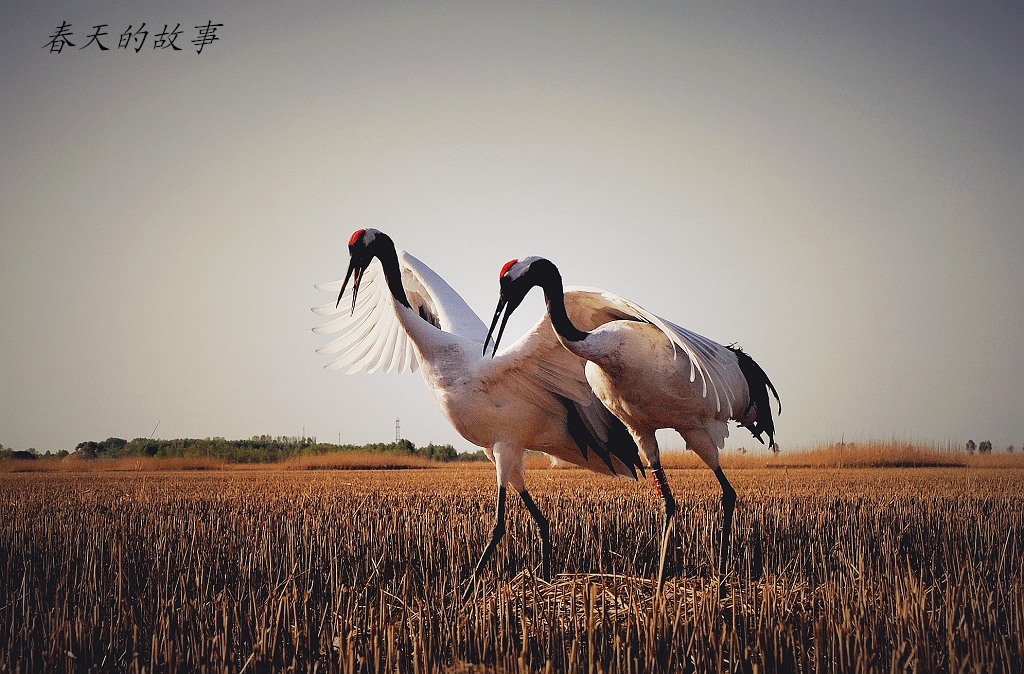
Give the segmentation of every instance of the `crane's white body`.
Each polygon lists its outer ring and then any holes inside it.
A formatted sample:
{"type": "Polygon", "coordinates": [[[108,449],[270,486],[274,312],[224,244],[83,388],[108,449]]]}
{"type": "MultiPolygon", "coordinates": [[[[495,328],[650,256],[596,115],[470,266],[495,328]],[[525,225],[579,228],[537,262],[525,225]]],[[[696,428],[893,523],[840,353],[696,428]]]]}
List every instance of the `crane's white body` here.
{"type": "Polygon", "coordinates": [[[749,423],[753,417],[748,407],[749,397],[748,384],[739,367],[735,353],[726,347],[653,314],[630,300],[604,290],[574,286],[565,288],[563,295],[566,311],[575,326],[590,331],[585,340],[571,341],[558,337],[565,348],[586,361],[585,376],[592,389],[605,406],[623,422],[635,439],[648,466],[658,467],[661,455],[654,436],[656,429],[671,428],[680,433],[689,447],[713,469],[720,467],[719,454],[729,434],[728,420],[749,423]]]}
{"type": "Polygon", "coordinates": [[[726,407],[716,409],[715,401],[703,393],[699,384],[691,380],[689,356],[673,350],[671,342],[659,328],[649,324],[619,320],[606,324],[592,332],[585,345],[573,350],[576,354],[587,353],[586,377],[598,397],[632,432],[649,466],[658,462],[659,457],[653,434],[659,428],[673,428],[683,436],[689,448],[696,452],[713,469],[719,466],[718,450],[722,449],[729,432],[727,420],[740,417],[747,402],[746,382],[737,364],[723,366],[724,382],[732,390],[726,407]]]}
{"type": "MultiPolygon", "coordinates": [[[[327,367],[348,372],[419,371],[441,411],[464,439],[484,449],[495,465],[499,487],[509,484],[521,492],[525,490],[524,455],[526,449],[540,451],[599,473],[629,475],[632,470],[613,454],[608,456],[614,471],[593,451],[584,456],[566,427],[567,410],[562,400],[571,401],[598,442],[606,442],[614,418],[602,405],[588,384],[582,359],[562,348],[546,316],[530,332],[492,358],[481,356],[486,327],[459,295],[432,270],[409,253],[397,251],[402,281],[411,309],[393,298],[378,260],[367,268],[353,313],[349,309],[351,288],[337,305],[333,302],[314,308],[315,313],[335,318],[313,332],[337,336],[318,352],[336,357],[327,367]]],[[[337,293],[343,282],[317,285],[320,290],[337,293]]]]}

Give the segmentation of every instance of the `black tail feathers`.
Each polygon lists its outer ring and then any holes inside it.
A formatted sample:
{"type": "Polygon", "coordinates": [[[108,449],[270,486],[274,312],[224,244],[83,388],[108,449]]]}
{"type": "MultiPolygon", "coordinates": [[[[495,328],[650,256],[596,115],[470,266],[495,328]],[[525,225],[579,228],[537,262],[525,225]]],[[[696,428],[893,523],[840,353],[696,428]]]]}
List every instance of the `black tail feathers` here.
{"type": "Polygon", "coordinates": [[[747,354],[738,346],[732,345],[727,347],[736,355],[739,367],[748,384],[749,398],[748,405],[741,416],[746,417],[752,408],[755,413],[754,423],[744,425],[752,433],[753,437],[763,444],[762,433],[767,434],[769,448],[778,449],[774,439],[775,427],[770,405],[769,390],[774,396],[778,405],[778,413],[781,414],[781,402],[774,386],[762,368],[747,354]]]}
{"type": "Polygon", "coordinates": [[[646,474],[639,455],[639,449],[635,441],[622,422],[602,406],[609,425],[607,442],[603,443],[597,439],[594,429],[589,425],[574,402],[566,397],[557,396],[567,412],[566,428],[570,435],[575,442],[584,460],[588,460],[588,449],[593,450],[609,469],[612,475],[619,474],[612,460],[614,455],[629,471],[633,479],[637,479],[637,468],[641,474],[646,474]]]}

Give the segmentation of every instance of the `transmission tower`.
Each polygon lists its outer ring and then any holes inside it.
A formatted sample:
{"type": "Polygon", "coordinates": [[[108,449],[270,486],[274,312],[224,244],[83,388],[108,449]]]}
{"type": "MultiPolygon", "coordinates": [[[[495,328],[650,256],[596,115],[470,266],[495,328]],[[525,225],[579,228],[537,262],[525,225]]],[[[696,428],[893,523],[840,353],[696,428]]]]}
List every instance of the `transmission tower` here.
{"type": "Polygon", "coordinates": [[[400,418],[396,417],[395,428],[395,442],[397,443],[401,440],[400,429],[400,418]]]}

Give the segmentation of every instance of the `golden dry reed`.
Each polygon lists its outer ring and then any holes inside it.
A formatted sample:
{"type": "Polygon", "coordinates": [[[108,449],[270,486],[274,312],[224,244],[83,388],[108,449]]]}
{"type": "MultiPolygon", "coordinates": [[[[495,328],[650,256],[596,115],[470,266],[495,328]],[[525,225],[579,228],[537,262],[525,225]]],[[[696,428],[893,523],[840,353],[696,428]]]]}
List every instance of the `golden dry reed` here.
{"type": "Polygon", "coordinates": [[[1018,468],[810,469],[733,469],[729,476],[739,495],[733,532],[728,591],[720,597],[714,563],[720,516],[719,488],[709,470],[669,470],[680,506],[664,590],[655,592],[662,509],[649,484],[604,478],[572,470],[530,470],[531,493],[551,520],[556,577],[548,584],[534,576],[541,560],[536,527],[514,495],[510,500],[508,532],[467,605],[458,598],[490,533],[496,489],[490,467],[457,465],[434,470],[341,471],[217,470],[194,472],[48,472],[0,474],[0,672],[379,672],[488,671],[627,672],[1012,672],[1023,659],[1024,470],[1018,468]]]}

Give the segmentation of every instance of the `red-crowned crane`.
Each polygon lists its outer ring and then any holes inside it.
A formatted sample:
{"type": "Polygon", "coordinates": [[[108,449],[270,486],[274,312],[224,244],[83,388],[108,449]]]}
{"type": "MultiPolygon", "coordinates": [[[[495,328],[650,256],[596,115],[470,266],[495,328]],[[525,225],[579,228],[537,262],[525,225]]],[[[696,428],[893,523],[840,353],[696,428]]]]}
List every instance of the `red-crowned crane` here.
{"type": "Polygon", "coordinates": [[[313,332],[338,336],[317,352],[336,356],[326,368],[345,369],[346,373],[421,369],[422,376],[443,414],[466,440],[483,448],[496,469],[498,493],[494,528],[462,598],[468,599],[487,560],[505,533],[506,485],[514,487],[539,528],[542,542],[544,579],[549,579],[551,548],[548,523],[525,487],[524,451],[533,449],[602,474],[636,477],[636,470],[644,471],[635,442],[620,421],[601,404],[587,382],[583,360],[562,348],[545,316],[525,336],[490,359],[482,356],[486,326],[449,285],[414,256],[396,249],[391,237],[375,229],[358,229],[349,240],[350,264],[344,280],[316,286],[321,290],[338,293],[337,302],[313,308],[316,314],[336,317],[313,332]],[[340,308],[351,278],[351,307],[340,308]],[[375,257],[381,265],[370,266],[375,257]]]}
{"type": "Polygon", "coordinates": [[[661,318],[630,301],[607,291],[575,287],[566,292],[558,268],[546,258],[531,257],[506,263],[500,273],[500,297],[485,343],[485,349],[504,309],[504,316],[493,346],[497,350],[506,322],[533,286],[540,286],[546,298],[547,314],[560,342],[569,351],[586,360],[586,379],[605,406],[625,424],[639,447],[665,504],[665,541],[677,506],[661,466],[655,431],[664,427],[678,430],[690,448],[713,470],[722,488],[723,522],[720,544],[719,575],[724,587],[728,546],[736,494],[721,468],[719,453],[729,432],[727,422],[731,419],[746,427],[762,443],[761,433],[767,434],[769,446],[774,448],[774,428],[768,390],[779,400],[778,393],[760,366],[739,348],[723,346],[661,318]]]}

